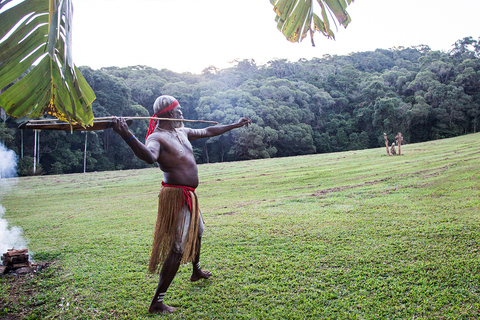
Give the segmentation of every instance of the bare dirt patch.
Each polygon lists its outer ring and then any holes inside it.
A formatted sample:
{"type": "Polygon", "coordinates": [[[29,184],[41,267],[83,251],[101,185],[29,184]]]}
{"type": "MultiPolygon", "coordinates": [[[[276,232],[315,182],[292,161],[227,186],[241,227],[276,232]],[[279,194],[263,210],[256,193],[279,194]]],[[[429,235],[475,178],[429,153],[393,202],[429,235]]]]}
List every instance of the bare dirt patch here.
{"type": "Polygon", "coordinates": [[[0,276],[1,283],[7,288],[4,296],[0,297],[0,318],[3,320],[11,320],[24,319],[31,313],[31,309],[39,305],[37,304],[28,302],[33,301],[36,294],[35,290],[29,284],[36,279],[43,270],[50,266],[50,262],[42,262],[37,264],[37,271],[31,272],[24,274],[10,273],[0,276]]]}

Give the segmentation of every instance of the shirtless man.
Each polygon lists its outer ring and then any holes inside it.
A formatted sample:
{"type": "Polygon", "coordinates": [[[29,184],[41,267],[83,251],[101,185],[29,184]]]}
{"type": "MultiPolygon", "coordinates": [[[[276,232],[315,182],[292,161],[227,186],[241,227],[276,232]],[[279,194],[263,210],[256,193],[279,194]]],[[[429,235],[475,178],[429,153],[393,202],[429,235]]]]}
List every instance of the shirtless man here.
{"type": "MultiPolygon", "coordinates": [[[[184,127],[182,121],[151,121],[145,144],[141,143],[129,130],[124,118],[113,118],[113,130],[123,138],[138,158],[150,164],[157,162],[163,172],[162,189],[159,196],[159,210],[149,271],[155,272],[159,260],[163,260],[163,264],[160,274],[157,288],[149,309],[150,313],[172,312],[177,309],[163,303],[163,299],[168,288],[177,272],[181,262],[192,262],[193,270],[190,280],[207,279],[211,276],[210,272],[202,270],[199,263],[201,238],[204,229],[202,217],[198,209],[198,204],[195,189],[199,184],[198,171],[190,141],[220,135],[230,130],[251,124],[251,120],[245,116],[235,123],[210,127],[203,129],[193,129],[184,127]],[[172,224],[170,228],[166,226],[172,224]]],[[[153,107],[155,117],[183,119],[181,107],[177,100],[170,96],[163,95],[157,98],[153,107]]]]}

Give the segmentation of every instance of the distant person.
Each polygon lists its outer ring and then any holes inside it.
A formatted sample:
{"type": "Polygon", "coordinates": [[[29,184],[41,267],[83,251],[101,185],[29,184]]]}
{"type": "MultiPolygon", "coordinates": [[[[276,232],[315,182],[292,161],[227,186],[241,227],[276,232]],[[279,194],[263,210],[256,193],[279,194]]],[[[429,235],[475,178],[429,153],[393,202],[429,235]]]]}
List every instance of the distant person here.
{"type": "Polygon", "coordinates": [[[390,151],[391,155],[396,155],[395,143],[393,141],[390,151]]]}
{"type": "MultiPolygon", "coordinates": [[[[194,189],[199,185],[198,170],[190,141],[220,135],[230,130],[251,124],[251,120],[246,117],[241,118],[235,123],[210,127],[203,129],[194,129],[183,127],[183,121],[151,120],[145,144],[141,143],[129,130],[124,118],[113,118],[113,130],[123,138],[138,158],[150,164],[157,162],[163,172],[163,179],[159,197],[158,215],[155,230],[152,252],[149,265],[149,272],[155,273],[160,262],[164,262],[160,272],[158,285],[148,311],[152,313],[172,312],[177,309],[164,304],[163,300],[167,290],[175,276],[181,263],[192,262],[193,270],[190,280],[207,279],[213,274],[200,268],[200,255],[201,239],[204,229],[203,219],[199,210],[197,196],[194,189]]],[[[153,117],[183,119],[180,105],[176,99],[171,96],[163,95],[157,98],[153,106],[154,113],[153,117]]]]}

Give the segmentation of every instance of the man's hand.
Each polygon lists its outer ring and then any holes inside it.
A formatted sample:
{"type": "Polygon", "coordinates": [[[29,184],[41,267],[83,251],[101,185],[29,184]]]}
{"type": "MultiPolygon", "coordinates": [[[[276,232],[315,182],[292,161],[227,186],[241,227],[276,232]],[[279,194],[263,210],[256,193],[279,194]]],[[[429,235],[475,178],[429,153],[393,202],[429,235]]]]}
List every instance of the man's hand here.
{"type": "Polygon", "coordinates": [[[129,132],[128,126],[124,118],[121,118],[113,117],[112,123],[112,127],[113,131],[120,135],[124,140],[129,138],[133,135],[129,132]]]}
{"type": "Polygon", "coordinates": [[[241,127],[244,126],[248,127],[252,122],[253,121],[249,118],[247,117],[243,117],[239,119],[236,124],[239,129],[241,127]]]}
{"type": "Polygon", "coordinates": [[[112,124],[112,130],[122,137],[138,158],[150,164],[154,163],[157,159],[159,154],[160,146],[159,142],[150,144],[148,148],[142,143],[138,141],[134,135],[129,131],[128,126],[125,119],[121,117],[113,117],[112,124]]]}

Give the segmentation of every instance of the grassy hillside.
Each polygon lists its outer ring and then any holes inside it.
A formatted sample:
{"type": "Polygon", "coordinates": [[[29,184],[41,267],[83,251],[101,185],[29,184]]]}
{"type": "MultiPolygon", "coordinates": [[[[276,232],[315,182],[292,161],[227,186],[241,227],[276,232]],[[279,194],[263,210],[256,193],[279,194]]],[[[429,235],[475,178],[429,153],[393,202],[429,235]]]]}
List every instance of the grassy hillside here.
{"type": "Polygon", "coordinates": [[[43,273],[24,278],[24,285],[18,289],[12,288],[13,280],[9,277],[0,277],[0,317],[26,316],[44,318],[140,319],[157,317],[173,319],[374,319],[397,318],[405,319],[478,318],[480,311],[480,134],[402,146],[402,156],[386,157],[385,148],[339,153],[228,163],[199,165],[201,184],[197,190],[207,229],[203,241],[202,266],[215,274],[210,280],[192,283],[188,280],[191,273],[190,264],[181,267],[165,299],[166,303],[180,308],[175,315],[151,316],[146,312],[159,278],[146,272],[157,205],[157,195],[162,177],[159,169],[152,169],[20,178],[15,189],[11,190],[2,201],[10,225],[22,227],[37,261],[54,261],[43,273]]]}

